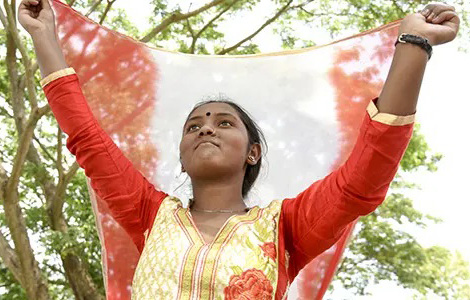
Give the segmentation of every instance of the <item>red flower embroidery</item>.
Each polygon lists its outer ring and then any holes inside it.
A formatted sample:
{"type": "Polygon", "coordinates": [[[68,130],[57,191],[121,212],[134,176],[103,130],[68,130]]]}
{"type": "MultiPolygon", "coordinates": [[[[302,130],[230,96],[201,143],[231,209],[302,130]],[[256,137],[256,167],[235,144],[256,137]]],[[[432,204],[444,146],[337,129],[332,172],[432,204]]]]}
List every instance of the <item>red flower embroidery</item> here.
{"type": "Polygon", "coordinates": [[[264,253],[264,255],[269,257],[273,259],[274,260],[276,260],[277,257],[275,244],[272,242],[268,242],[270,243],[264,243],[264,244],[260,246],[264,253]]]}
{"type": "Polygon", "coordinates": [[[273,288],[270,282],[267,278],[262,271],[255,269],[250,269],[245,271],[240,275],[232,275],[229,282],[229,286],[225,287],[224,291],[225,299],[228,300],[249,300],[256,299],[265,300],[272,299],[273,288]]]}

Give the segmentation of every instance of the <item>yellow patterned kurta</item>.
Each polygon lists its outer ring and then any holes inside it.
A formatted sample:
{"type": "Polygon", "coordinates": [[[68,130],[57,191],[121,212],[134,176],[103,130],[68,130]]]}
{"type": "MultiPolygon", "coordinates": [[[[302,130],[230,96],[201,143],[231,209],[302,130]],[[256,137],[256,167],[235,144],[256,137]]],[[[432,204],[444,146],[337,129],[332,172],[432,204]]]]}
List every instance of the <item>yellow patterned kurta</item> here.
{"type": "MultiPolygon", "coordinates": [[[[271,299],[277,283],[277,259],[278,227],[281,205],[281,201],[274,201],[266,208],[253,207],[246,215],[235,215],[229,218],[217,234],[212,243],[206,244],[195,226],[188,209],[183,208],[181,203],[177,198],[167,197],[162,203],[156,216],[152,230],[147,239],[134,276],[132,299],[154,299],[158,294],[158,299],[223,299],[237,292],[237,288],[250,283],[250,278],[256,279],[257,284],[261,284],[265,292],[266,299],[271,299]]],[[[261,290],[259,297],[265,298],[261,290]]]]}

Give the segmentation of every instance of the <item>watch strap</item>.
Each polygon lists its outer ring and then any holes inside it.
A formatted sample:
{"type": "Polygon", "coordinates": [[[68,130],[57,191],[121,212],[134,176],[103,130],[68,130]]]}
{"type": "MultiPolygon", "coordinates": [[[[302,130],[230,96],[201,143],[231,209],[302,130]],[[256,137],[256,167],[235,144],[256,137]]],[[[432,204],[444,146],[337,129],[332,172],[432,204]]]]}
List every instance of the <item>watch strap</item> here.
{"type": "Polygon", "coordinates": [[[427,39],[416,35],[404,33],[402,33],[398,38],[395,44],[395,46],[399,43],[407,43],[414,44],[420,47],[427,52],[428,56],[428,60],[431,58],[432,54],[432,47],[427,39]]]}

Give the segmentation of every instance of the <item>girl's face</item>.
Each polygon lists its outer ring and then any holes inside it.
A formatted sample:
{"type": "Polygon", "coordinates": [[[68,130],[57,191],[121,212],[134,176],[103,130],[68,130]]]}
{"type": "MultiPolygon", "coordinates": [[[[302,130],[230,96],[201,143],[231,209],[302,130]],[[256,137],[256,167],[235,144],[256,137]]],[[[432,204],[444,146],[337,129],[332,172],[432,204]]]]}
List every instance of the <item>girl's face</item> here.
{"type": "Polygon", "coordinates": [[[239,172],[243,179],[246,163],[253,163],[248,158],[252,151],[248,144],[248,134],[245,126],[235,109],[228,104],[224,103],[209,103],[199,107],[192,112],[184,126],[183,131],[183,135],[180,144],[180,151],[182,167],[193,180],[220,178],[224,176],[232,176],[239,172]]]}

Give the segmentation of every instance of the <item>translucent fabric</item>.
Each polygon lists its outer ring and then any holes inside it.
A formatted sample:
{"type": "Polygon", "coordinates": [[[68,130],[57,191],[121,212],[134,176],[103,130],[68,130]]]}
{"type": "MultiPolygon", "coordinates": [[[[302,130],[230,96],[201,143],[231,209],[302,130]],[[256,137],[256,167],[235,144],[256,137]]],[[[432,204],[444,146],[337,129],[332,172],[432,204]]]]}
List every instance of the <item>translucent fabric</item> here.
{"type": "MultiPolygon", "coordinates": [[[[75,69],[88,102],[99,123],[134,165],[158,188],[185,201],[190,197],[191,188],[180,170],[178,146],[184,121],[192,106],[200,100],[227,97],[240,104],[252,114],[265,133],[268,143],[267,162],[261,176],[247,200],[249,205],[267,206],[272,200],[293,197],[317,180],[324,177],[346,160],[356,140],[363,117],[370,100],[378,96],[391,62],[398,26],[398,22],[325,46],[275,53],[241,56],[208,56],[183,54],[149,47],[130,38],[100,26],[58,1],[54,1],[59,36],[68,64],[75,69]]],[[[111,216],[109,208],[89,189],[103,251],[102,256],[108,299],[129,299],[131,282],[140,254],[130,237],[111,216]]],[[[353,223],[335,245],[309,263],[297,277],[290,292],[302,299],[321,299],[333,276],[353,227],[353,223]]]]}

